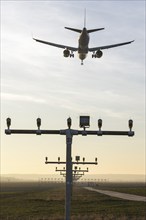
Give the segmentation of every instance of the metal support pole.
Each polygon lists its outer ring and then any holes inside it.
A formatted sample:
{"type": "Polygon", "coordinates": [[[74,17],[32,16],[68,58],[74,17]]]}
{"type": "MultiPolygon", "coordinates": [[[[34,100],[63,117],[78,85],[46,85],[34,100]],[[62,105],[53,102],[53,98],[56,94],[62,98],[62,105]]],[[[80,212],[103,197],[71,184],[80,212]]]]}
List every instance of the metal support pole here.
{"type": "Polygon", "coordinates": [[[71,131],[72,130],[68,129],[66,131],[66,192],[65,209],[65,220],[70,220],[71,201],[72,187],[72,163],[71,154],[72,148],[71,150],[72,146],[72,136],[71,131]]]}

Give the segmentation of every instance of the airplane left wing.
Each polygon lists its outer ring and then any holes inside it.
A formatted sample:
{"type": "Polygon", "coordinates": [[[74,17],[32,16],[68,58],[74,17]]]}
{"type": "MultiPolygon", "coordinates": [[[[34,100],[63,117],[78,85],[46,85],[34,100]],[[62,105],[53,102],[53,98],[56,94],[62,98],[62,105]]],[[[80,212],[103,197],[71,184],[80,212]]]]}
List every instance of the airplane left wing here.
{"type": "Polygon", "coordinates": [[[64,49],[68,49],[72,51],[76,51],[79,49],[77,48],[65,45],[62,45],[54,43],[41,40],[34,38],[32,39],[36,41],[37,41],[37,42],[45,44],[56,47],[64,49]]]}
{"type": "Polygon", "coordinates": [[[97,50],[109,49],[115,47],[123,46],[124,45],[129,44],[133,42],[134,42],[134,40],[132,41],[127,42],[116,44],[104,46],[102,46],[91,48],[88,49],[90,50],[88,51],[93,52],[97,50]]]}

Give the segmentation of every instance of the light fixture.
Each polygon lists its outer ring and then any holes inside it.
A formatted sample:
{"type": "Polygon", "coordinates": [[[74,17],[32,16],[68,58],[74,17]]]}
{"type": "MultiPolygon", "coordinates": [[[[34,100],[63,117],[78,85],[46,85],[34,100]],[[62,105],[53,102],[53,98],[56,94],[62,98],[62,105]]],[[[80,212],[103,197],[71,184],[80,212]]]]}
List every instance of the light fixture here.
{"type": "Polygon", "coordinates": [[[133,120],[131,119],[130,118],[129,123],[128,121],[130,132],[132,130],[133,124],[133,120]]]}
{"type": "Polygon", "coordinates": [[[81,128],[85,128],[90,127],[90,116],[80,116],[80,126],[81,128]]]}
{"type": "Polygon", "coordinates": [[[72,121],[70,117],[67,119],[67,123],[69,130],[71,127],[72,121]]]}
{"type": "Polygon", "coordinates": [[[36,119],[37,123],[38,130],[40,130],[41,122],[41,118],[38,118],[36,119]]]}
{"type": "Polygon", "coordinates": [[[6,120],[8,129],[10,129],[11,123],[11,118],[8,117],[6,120]]]}
{"type": "Polygon", "coordinates": [[[99,130],[101,130],[102,124],[102,119],[98,119],[98,126],[99,130]]]}
{"type": "Polygon", "coordinates": [[[80,160],[80,156],[76,156],[76,158],[75,158],[77,162],[80,160]]]}

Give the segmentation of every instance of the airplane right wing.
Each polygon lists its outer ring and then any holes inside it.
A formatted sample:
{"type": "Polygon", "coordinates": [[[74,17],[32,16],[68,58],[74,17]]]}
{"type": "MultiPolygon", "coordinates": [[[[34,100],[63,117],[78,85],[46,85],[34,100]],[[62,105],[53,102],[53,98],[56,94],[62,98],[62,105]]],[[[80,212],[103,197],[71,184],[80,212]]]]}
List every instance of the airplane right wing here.
{"type": "Polygon", "coordinates": [[[110,48],[121,46],[132,43],[133,41],[134,43],[134,40],[132,41],[127,42],[116,44],[104,46],[102,46],[91,48],[88,49],[90,50],[88,51],[93,52],[97,50],[109,49],[110,48]]]}
{"type": "Polygon", "coordinates": [[[62,45],[54,43],[41,40],[34,38],[32,39],[36,41],[37,41],[37,42],[45,44],[56,47],[64,49],[68,49],[72,51],[77,51],[78,49],[78,48],[65,45],[62,45]]]}

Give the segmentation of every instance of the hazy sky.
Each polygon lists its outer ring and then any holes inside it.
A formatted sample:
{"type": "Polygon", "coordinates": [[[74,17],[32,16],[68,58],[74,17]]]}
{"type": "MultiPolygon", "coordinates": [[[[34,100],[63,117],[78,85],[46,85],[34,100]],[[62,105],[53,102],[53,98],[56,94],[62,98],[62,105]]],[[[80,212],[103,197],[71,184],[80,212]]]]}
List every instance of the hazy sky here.
{"type": "Polygon", "coordinates": [[[73,137],[72,156],[79,155],[87,160],[92,161],[98,156],[98,166],[89,166],[90,173],[94,173],[145,174],[145,168],[145,50],[145,1],[120,1],[1,1],[1,115],[1,173],[55,173],[55,165],[44,165],[44,159],[46,155],[51,160],[55,160],[60,156],[61,160],[65,160],[66,149],[65,136],[45,135],[38,136],[34,135],[21,135],[15,134],[8,136],[3,133],[6,126],[5,118],[12,117],[12,129],[36,129],[36,118],[39,116],[42,120],[42,129],[62,129],[66,128],[66,119],[70,116],[72,119],[72,128],[79,129],[79,115],[88,114],[91,118],[90,129],[94,130],[97,129],[97,119],[103,118],[103,130],[128,130],[128,121],[131,117],[134,122],[135,137],[117,136],[88,136],[84,137],[80,136],[73,137]],[[132,44],[103,51],[103,57],[100,59],[92,59],[90,52],[82,67],[77,53],[75,53],[75,58],[64,58],[62,49],[40,44],[32,40],[32,36],[38,38],[48,41],[77,47],[79,34],[65,29],[64,26],[83,29],[84,15],[84,8],[86,8],[87,14],[87,29],[105,27],[105,30],[90,34],[90,47],[101,46],[133,40],[136,40],[132,44]]]}

